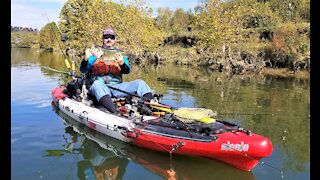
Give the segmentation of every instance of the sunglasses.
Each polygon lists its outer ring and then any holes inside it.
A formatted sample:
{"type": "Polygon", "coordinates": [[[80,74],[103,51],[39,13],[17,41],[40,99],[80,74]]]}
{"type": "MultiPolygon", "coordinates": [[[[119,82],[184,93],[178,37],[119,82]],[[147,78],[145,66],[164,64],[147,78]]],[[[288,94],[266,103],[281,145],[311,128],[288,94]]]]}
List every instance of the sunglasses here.
{"type": "Polygon", "coordinates": [[[103,35],[104,40],[105,39],[109,39],[109,38],[113,40],[115,39],[115,36],[113,35],[105,34],[107,35],[103,35]]]}

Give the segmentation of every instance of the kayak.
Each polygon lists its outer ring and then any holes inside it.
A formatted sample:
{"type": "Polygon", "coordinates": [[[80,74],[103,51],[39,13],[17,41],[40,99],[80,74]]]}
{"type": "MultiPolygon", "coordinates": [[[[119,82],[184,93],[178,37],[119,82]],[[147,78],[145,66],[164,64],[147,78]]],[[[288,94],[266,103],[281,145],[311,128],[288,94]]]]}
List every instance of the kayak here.
{"type": "Polygon", "coordinates": [[[129,132],[128,135],[132,138],[135,145],[152,150],[172,153],[206,157],[211,159],[215,159],[223,162],[242,170],[249,171],[253,169],[259,162],[263,158],[269,156],[272,152],[272,144],[270,140],[264,137],[243,129],[235,125],[231,125],[229,122],[217,121],[206,125],[206,128],[210,128],[216,131],[220,131],[209,136],[193,132],[172,128],[157,125],[160,121],[156,123],[147,123],[136,126],[133,131],[129,132]]]}
{"type": "MultiPolygon", "coordinates": [[[[135,162],[152,172],[158,174],[167,180],[173,176],[177,179],[200,179],[210,179],[214,179],[222,176],[226,179],[235,179],[233,178],[251,180],[255,179],[254,175],[250,172],[242,171],[240,172],[236,169],[230,166],[226,166],[217,161],[211,161],[199,158],[180,156],[175,157],[172,160],[166,153],[157,153],[148,149],[131,146],[131,144],[120,141],[93,130],[85,126],[71,118],[61,111],[57,110],[55,112],[65,124],[66,128],[72,128],[73,132],[67,131],[73,138],[75,132],[81,136],[84,136],[93,143],[90,143],[82,138],[75,143],[80,143],[80,147],[94,149],[99,145],[102,149],[96,150],[102,154],[94,153],[90,153],[93,155],[99,155],[99,157],[106,157],[105,161],[113,164],[106,167],[97,166],[105,171],[110,167],[118,166],[122,168],[126,169],[125,163],[118,163],[114,161],[109,160],[115,158],[123,160],[125,159],[135,162]],[[190,171],[190,169],[201,169],[201,171],[190,171]],[[89,144],[94,144],[93,147],[87,145],[89,144]],[[188,168],[184,167],[188,163],[188,168]]],[[[87,152],[88,150],[81,149],[80,152],[87,152]]],[[[51,105],[55,108],[55,104],[51,105]]],[[[91,160],[89,159],[83,159],[86,160],[91,160]]]]}
{"type": "Polygon", "coordinates": [[[117,114],[109,112],[101,107],[90,104],[84,103],[77,97],[68,95],[66,86],[60,86],[52,90],[52,103],[60,110],[71,118],[101,133],[119,140],[130,143],[140,147],[156,151],[167,152],[171,154],[181,154],[193,156],[199,156],[217,160],[242,170],[250,171],[258,164],[261,159],[271,155],[273,147],[271,141],[267,138],[244,129],[236,124],[227,121],[214,119],[212,117],[202,118],[206,121],[197,120],[187,121],[183,120],[173,113],[178,111],[166,105],[140,101],[134,101],[114,100],[121,112],[117,114]],[[143,114],[150,111],[150,114],[143,114]]]}

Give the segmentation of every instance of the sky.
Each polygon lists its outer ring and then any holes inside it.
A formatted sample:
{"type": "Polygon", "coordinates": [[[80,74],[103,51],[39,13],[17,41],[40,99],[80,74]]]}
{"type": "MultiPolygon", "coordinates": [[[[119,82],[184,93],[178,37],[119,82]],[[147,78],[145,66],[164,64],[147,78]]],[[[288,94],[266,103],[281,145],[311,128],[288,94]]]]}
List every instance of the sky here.
{"type": "MultiPolygon", "coordinates": [[[[11,26],[16,27],[14,26],[24,27],[35,28],[39,30],[46,24],[53,21],[58,22],[60,10],[62,9],[63,5],[68,0],[11,0],[11,26]]],[[[182,8],[187,11],[189,8],[193,9],[196,5],[198,1],[196,0],[146,0],[149,5],[155,12],[157,8],[162,7],[167,7],[173,10],[177,8],[182,8]]]]}

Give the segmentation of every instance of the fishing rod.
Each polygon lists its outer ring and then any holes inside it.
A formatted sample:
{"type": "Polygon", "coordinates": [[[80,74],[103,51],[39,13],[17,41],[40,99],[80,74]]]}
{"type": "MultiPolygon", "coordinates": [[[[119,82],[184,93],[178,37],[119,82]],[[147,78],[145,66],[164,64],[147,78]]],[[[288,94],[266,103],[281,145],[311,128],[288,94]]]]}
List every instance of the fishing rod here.
{"type": "Polygon", "coordinates": [[[68,74],[70,74],[70,72],[62,71],[56,69],[46,66],[40,66],[42,67],[49,70],[59,73],[68,74]]]}
{"type": "MultiPolygon", "coordinates": [[[[66,65],[70,72],[70,75],[75,76],[75,62],[73,59],[70,66],[69,60],[68,60],[66,55],[62,49],[62,47],[58,38],[56,34],[53,30],[54,29],[50,28],[51,30],[58,42],[59,47],[64,57],[66,65]]],[[[68,39],[67,36],[64,36],[61,31],[59,27],[56,25],[57,29],[58,27],[59,32],[62,37],[62,41],[64,41],[64,42],[68,39]]],[[[45,11],[43,10],[42,9],[43,17],[44,15],[47,19],[50,24],[51,22],[48,17],[45,11]]]]}

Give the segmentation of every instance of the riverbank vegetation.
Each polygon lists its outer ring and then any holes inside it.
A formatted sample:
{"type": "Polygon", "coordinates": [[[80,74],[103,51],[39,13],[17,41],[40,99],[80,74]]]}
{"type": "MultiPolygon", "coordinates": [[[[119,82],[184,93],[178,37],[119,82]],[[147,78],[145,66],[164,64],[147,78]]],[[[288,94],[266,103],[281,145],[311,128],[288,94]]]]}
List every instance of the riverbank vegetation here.
{"type": "Polygon", "coordinates": [[[225,1],[215,0],[199,0],[197,7],[186,11],[180,8],[173,10],[166,8],[151,9],[146,1],[141,0],[117,2],[97,0],[67,0],[60,12],[60,22],[47,24],[40,31],[32,32],[12,32],[12,47],[36,47],[48,50],[61,51],[55,35],[61,40],[60,30],[68,39],[60,44],[64,50],[67,50],[80,57],[84,49],[89,47],[93,44],[101,44],[101,33],[103,29],[110,26],[117,30],[117,47],[130,53],[131,62],[142,63],[151,62],[157,64],[164,64],[173,63],[177,65],[199,66],[227,73],[231,75],[236,74],[270,72],[263,69],[275,69],[286,68],[290,74],[296,73],[298,69],[310,70],[310,0],[286,0],[282,1],[272,0],[229,0],[225,1]]]}
{"type": "Polygon", "coordinates": [[[39,48],[38,43],[39,45],[39,42],[37,38],[39,31],[36,29],[29,28],[23,27],[12,27],[11,25],[11,47],[16,48],[39,48]]]}

